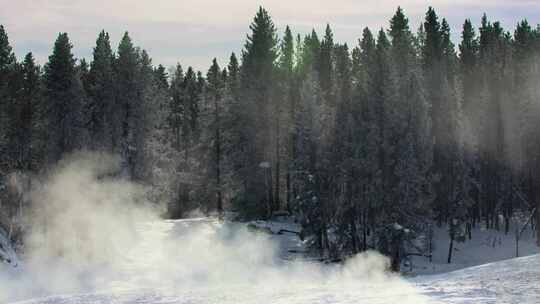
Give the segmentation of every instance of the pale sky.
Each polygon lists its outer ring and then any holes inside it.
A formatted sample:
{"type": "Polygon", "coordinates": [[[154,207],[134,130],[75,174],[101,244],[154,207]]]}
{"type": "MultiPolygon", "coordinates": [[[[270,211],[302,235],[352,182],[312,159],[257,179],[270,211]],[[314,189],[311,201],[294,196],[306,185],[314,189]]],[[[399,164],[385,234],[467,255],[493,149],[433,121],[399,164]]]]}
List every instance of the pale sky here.
{"type": "Polygon", "coordinates": [[[59,32],[67,32],[74,46],[75,56],[90,59],[97,34],[103,29],[110,32],[114,50],[123,32],[128,30],[136,45],[149,51],[155,65],[162,64],[168,67],[180,62],[185,68],[190,65],[205,72],[214,56],[218,58],[220,65],[225,66],[232,51],[240,53],[251,21],[259,5],[268,9],[281,35],[287,24],[291,26],[294,33],[307,33],[314,27],[321,35],[327,22],[331,24],[336,42],[347,42],[350,47],[356,45],[364,27],[368,26],[374,31],[386,26],[398,5],[402,6],[410,20],[412,29],[416,31],[428,7],[433,5],[440,17],[446,17],[452,27],[454,40],[458,39],[461,26],[465,18],[471,18],[477,26],[484,11],[492,21],[501,21],[506,30],[511,30],[520,19],[527,18],[532,25],[540,22],[540,0],[435,0],[431,1],[407,0],[274,0],[267,1],[248,0],[35,0],[0,0],[0,23],[6,27],[12,45],[19,59],[32,50],[41,65],[45,63],[59,32]]]}

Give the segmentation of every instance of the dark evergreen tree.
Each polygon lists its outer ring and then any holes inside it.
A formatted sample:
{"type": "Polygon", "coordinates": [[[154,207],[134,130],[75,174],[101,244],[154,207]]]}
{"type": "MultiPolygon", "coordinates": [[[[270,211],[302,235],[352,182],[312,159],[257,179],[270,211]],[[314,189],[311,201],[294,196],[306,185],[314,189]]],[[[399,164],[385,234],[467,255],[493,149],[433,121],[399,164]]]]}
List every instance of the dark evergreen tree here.
{"type": "Polygon", "coordinates": [[[157,68],[154,69],[154,78],[156,79],[157,83],[159,86],[159,88],[164,90],[168,89],[169,85],[168,80],[168,75],[164,66],[160,64],[157,68]]]}
{"type": "Polygon", "coordinates": [[[216,203],[215,207],[220,217],[223,215],[223,194],[222,183],[223,175],[222,171],[223,163],[223,141],[224,137],[223,126],[223,108],[224,80],[222,76],[221,71],[216,59],[214,58],[212,65],[208,71],[207,76],[208,87],[206,92],[208,105],[211,109],[209,112],[211,116],[210,121],[209,128],[213,134],[211,136],[209,151],[210,150],[213,156],[210,162],[211,174],[215,191],[215,195],[216,203]]]}
{"type": "Polygon", "coordinates": [[[490,228],[498,228],[498,208],[500,176],[500,165],[504,159],[504,143],[502,107],[503,96],[507,93],[504,89],[505,77],[505,71],[507,67],[507,56],[506,44],[503,30],[498,22],[490,23],[485,14],[482,19],[482,24],[480,30],[479,61],[481,68],[480,86],[484,93],[481,97],[480,115],[489,119],[483,119],[479,134],[480,142],[480,152],[482,160],[480,167],[480,181],[481,189],[480,198],[483,203],[483,214],[486,226],[490,228]]]}
{"type": "Polygon", "coordinates": [[[334,101],[333,100],[332,92],[333,88],[333,61],[334,45],[333,34],[329,24],[327,24],[324,37],[320,45],[320,54],[318,58],[317,64],[317,68],[319,75],[320,86],[323,91],[324,97],[330,102],[334,101]]]}
{"type": "Polygon", "coordinates": [[[16,119],[12,123],[18,131],[18,142],[15,146],[19,147],[18,150],[20,168],[25,171],[36,171],[43,162],[43,153],[44,147],[43,140],[44,132],[42,128],[43,122],[41,112],[42,107],[40,69],[36,64],[32,53],[27,53],[22,64],[23,81],[22,90],[19,103],[20,107],[19,114],[16,119]]]}
{"type": "Polygon", "coordinates": [[[182,138],[183,132],[182,124],[184,120],[185,107],[184,106],[184,75],[182,67],[180,64],[177,64],[173,75],[171,81],[171,97],[169,109],[169,116],[168,121],[174,135],[173,141],[173,145],[179,152],[182,148],[182,144],[183,140],[182,138]]]}
{"type": "Polygon", "coordinates": [[[275,112],[277,100],[274,95],[275,65],[277,57],[277,38],[275,26],[268,12],[261,7],[257,13],[250,27],[252,32],[248,37],[242,52],[242,72],[241,79],[242,95],[240,99],[243,109],[240,118],[242,122],[244,135],[240,137],[246,141],[238,144],[244,146],[243,154],[239,161],[243,164],[239,172],[244,188],[240,201],[252,207],[245,207],[253,210],[257,213],[270,216],[276,205],[273,197],[274,189],[272,182],[272,168],[276,163],[272,164],[272,142],[276,140],[275,127],[271,114],[275,112]]]}
{"type": "MultiPolygon", "coordinates": [[[[0,130],[0,151],[2,155],[6,155],[7,144],[6,141],[6,131],[8,127],[7,114],[11,100],[9,93],[8,83],[13,70],[16,59],[9,42],[9,39],[3,25],[0,25],[0,130]]],[[[6,157],[2,157],[1,166],[3,167],[8,165],[9,161],[6,157]]]]}
{"type": "Polygon", "coordinates": [[[75,60],[71,51],[72,46],[66,33],[60,33],[55,43],[52,55],[49,56],[49,61],[45,67],[44,82],[45,80],[46,113],[48,136],[47,140],[48,152],[48,157],[51,162],[55,162],[61,159],[62,155],[73,151],[82,147],[83,141],[83,130],[84,125],[83,118],[83,104],[84,96],[80,96],[83,93],[78,75],[75,68],[75,60]]]}
{"type": "MultiPolygon", "coordinates": [[[[479,138],[480,119],[479,104],[480,96],[478,88],[480,84],[478,72],[478,53],[479,47],[477,37],[471,22],[468,18],[463,25],[461,42],[459,46],[460,53],[459,58],[459,72],[461,83],[461,87],[463,119],[463,127],[464,133],[469,135],[464,140],[464,144],[468,152],[464,155],[467,166],[469,169],[469,178],[477,185],[479,185],[479,152],[478,148],[479,138]]],[[[471,224],[471,227],[475,227],[480,218],[480,208],[479,187],[471,187],[469,195],[474,203],[469,212],[471,224]]]]}
{"type": "Polygon", "coordinates": [[[102,148],[108,151],[118,151],[119,143],[119,131],[117,123],[119,119],[118,114],[118,109],[115,98],[115,80],[113,66],[114,57],[112,51],[110,43],[109,34],[102,30],[97,38],[96,45],[93,52],[93,60],[90,65],[90,69],[87,82],[87,90],[89,97],[87,112],[88,121],[86,122],[90,137],[91,147],[102,148]]]}
{"type": "MultiPolygon", "coordinates": [[[[0,25],[0,71],[3,76],[11,64],[15,63],[16,59],[9,42],[9,39],[6,31],[3,25],[0,25]]],[[[6,80],[2,79],[2,83],[6,80]]]]}
{"type": "MultiPolygon", "coordinates": [[[[291,173],[294,157],[294,140],[292,134],[294,118],[295,119],[297,87],[295,84],[296,79],[294,74],[295,62],[295,50],[293,34],[287,25],[284,36],[281,42],[279,63],[280,83],[283,96],[283,104],[282,108],[283,114],[282,120],[284,123],[283,132],[284,142],[287,143],[285,153],[287,159],[285,180],[286,188],[286,204],[285,208],[290,212],[292,200],[292,194],[291,173]]],[[[277,187],[274,195],[279,201],[279,187],[277,187]]],[[[275,183],[278,184],[280,175],[277,171],[275,183]]],[[[280,144],[276,146],[277,157],[279,154],[280,144]]],[[[281,168],[278,163],[277,168],[281,168]]]]}
{"type": "Polygon", "coordinates": [[[115,110],[114,112],[117,116],[115,120],[111,122],[113,133],[113,144],[115,148],[122,156],[124,169],[125,174],[135,179],[134,172],[137,149],[135,143],[136,135],[134,133],[137,122],[135,119],[142,105],[141,93],[138,84],[140,73],[140,57],[127,32],[123,36],[118,48],[117,57],[114,62],[115,80],[115,110]]]}
{"type": "Polygon", "coordinates": [[[190,148],[197,143],[200,130],[199,125],[199,114],[200,110],[199,107],[201,90],[203,85],[200,83],[200,79],[192,67],[188,67],[184,79],[184,101],[185,113],[183,127],[184,139],[188,148],[185,151],[186,162],[190,158],[189,148],[190,148]]]}

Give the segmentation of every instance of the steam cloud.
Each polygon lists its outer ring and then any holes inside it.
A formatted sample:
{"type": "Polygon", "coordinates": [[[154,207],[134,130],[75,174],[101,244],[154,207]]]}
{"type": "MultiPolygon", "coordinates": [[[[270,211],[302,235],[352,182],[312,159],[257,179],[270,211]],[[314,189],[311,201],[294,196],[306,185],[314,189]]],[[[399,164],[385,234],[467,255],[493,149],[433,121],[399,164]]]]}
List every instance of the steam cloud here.
{"type": "Polygon", "coordinates": [[[426,302],[413,285],[385,271],[388,265],[387,259],[374,252],[363,253],[350,260],[344,265],[326,266],[315,263],[297,261],[291,262],[280,259],[278,243],[271,240],[269,236],[248,231],[243,224],[223,223],[209,219],[197,219],[178,221],[164,221],[159,219],[160,208],[145,200],[145,188],[115,176],[120,169],[118,158],[103,154],[79,153],[66,159],[42,182],[35,185],[31,193],[33,205],[29,218],[33,227],[29,235],[23,264],[20,269],[0,272],[0,303],[34,298],[23,303],[255,303],[393,303],[421,303],[426,302]]]}

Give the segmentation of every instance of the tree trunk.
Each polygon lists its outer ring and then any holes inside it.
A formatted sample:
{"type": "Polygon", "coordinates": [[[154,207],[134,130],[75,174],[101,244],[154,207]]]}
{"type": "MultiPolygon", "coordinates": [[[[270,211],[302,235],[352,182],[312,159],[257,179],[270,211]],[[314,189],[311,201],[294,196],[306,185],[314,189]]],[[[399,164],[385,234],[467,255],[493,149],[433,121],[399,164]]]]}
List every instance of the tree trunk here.
{"type": "Polygon", "coordinates": [[[453,248],[454,239],[454,235],[452,232],[450,235],[450,242],[448,256],[447,263],[449,264],[451,263],[453,248]]]}
{"type": "Polygon", "coordinates": [[[292,215],[291,200],[291,182],[290,167],[287,171],[286,176],[286,208],[290,215],[291,213],[292,215]]]}
{"type": "Polygon", "coordinates": [[[399,272],[400,270],[401,259],[400,254],[400,241],[396,240],[395,239],[392,245],[391,260],[391,270],[394,272],[399,272]]]}
{"type": "Polygon", "coordinates": [[[510,217],[507,213],[507,216],[506,214],[504,219],[505,229],[505,234],[507,235],[509,233],[510,225],[510,217]]]}
{"type": "Polygon", "coordinates": [[[358,238],[358,234],[355,219],[355,214],[351,216],[350,224],[352,235],[352,240],[353,254],[355,254],[359,252],[359,247],[357,242],[358,238]]]}
{"type": "MultiPolygon", "coordinates": [[[[536,243],[539,248],[540,246],[540,212],[536,212],[536,226],[535,224],[537,238],[536,243]]],[[[537,210],[539,210],[538,208],[537,206],[537,210]]]]}
{"type": "MultiPolygon", "coordinates": [[[[540,207],[540,184],[539,186],[540,178],[540,172],[538,172],[539,165],[537,164],[534,166],[537,170],[534,170],[534,182],[532,191],[533,195],[533,200],[531,200],[531,204],[535,204],[536,206],[536,213],[535,217],[536,219],[535,224],[537,240],[536,241],[537,246],[540,247],[540,211],[539,213],[540,207]]],[[[536,160],[535,162],[539,162],[540,160],[536,160]]],[[[531,221],[531,223],[533,222],[535,221],[531,221]]]]}
{"type": "Polygon", "coordinates": [[[516,257],[519,257],[519,231],[517,227],[516,228],[516,243],[515,243],[516,245],[515,249],[516,255],[516,257]]]}
{"type": "Polygon", "coordinates": [[[364,212],[363,230],[363,248],[362,246],[363,251],[366,251],[367,249],[367,245],[368,227],[368,216],[367,212],[368,211],[364,212]]]}
{"type": "Polygon", "coordinates": [[[215,112],[216,134],[216,146],[215,150],[216,156],[215,154],[216,168],[216,193],[217,197],[216,208],[220,219],[223,215],[223,204],[222,200],[221,179],[221,134],[220,125],[219,112],[217,100],[215,100],[215,112]]]}
{"type": "MultiPolygon", "coordinates": [[[[280,210],[281,208],[280,195],[280,178],[281,170],[280,172],[281,163],[279,149],[279,144],[276,144],[276,164],[275,173],[274,190],[275,188],[274,195],[274,206],[275,210],[280,210]]],[[[279,138],[278,136],[278,140],[279,142],[279,138]]]]}
{"type": "Polygon", "coordinates": [[[432,263],[433,247],[433,230],[431,224],[429,226],[429,230],[428,235],[429,233],[428,242],[428,246],[429,262],[432,263]]]}

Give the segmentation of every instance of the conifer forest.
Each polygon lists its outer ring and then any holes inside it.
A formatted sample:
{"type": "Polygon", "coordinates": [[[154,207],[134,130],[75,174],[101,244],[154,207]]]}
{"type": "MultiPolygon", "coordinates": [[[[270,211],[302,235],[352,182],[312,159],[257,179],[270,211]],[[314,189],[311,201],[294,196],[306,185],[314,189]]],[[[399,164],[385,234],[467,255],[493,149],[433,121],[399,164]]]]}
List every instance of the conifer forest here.
{"type": "Polygon", "coordinates": [[[336,40],[330,23],[324,32],[297,34],[292,27],[274,23],[270,12],[260,7],[252,20],[246,20],[246,36],[241,53],[231,53],[227,63],[208,57],[208,70],[199,71],[180,62],[172,68],[161,65],[126,32],[120,41],[112,41],[106,29],[97,34],[91,58],[75,58],[70,33],[59,33],[46,62],[38,63],[33,54],[15,54],[8,38],[10,29],[0,25],[0,227],[7,232],[9,240],[23,249],[30,225],[27,219],[35,200],[24,194],[70,155],[84,151],[116,155],[121,165],[113,175],[146,187],[145,198],[159,206],[162,218],[181,219],[196,214],[240,222],[267,221],[280,217],[291,218],[301,228],[297,234],[305,242],[310,255],[328,263],[345,261],[360,253],[374,250],[389,258],[391,271],[403,271],[404,261],[414,255],[431,260],[433,231],[442,228],[448,240],[443,250],[448,263],[453,262],[454,246],[474,239],[479,228],[514,236],[520,229],[534,231],[536,245],[540,246],[540,29],[524,19],[509,29],[484,14],[481,20],[464,20],[460,29],[451,29],[446,19],[429,6],[420,25],[410,23],[405,11],[398,7],[385,28],[364,28],[354,46],[336,40]]]}

